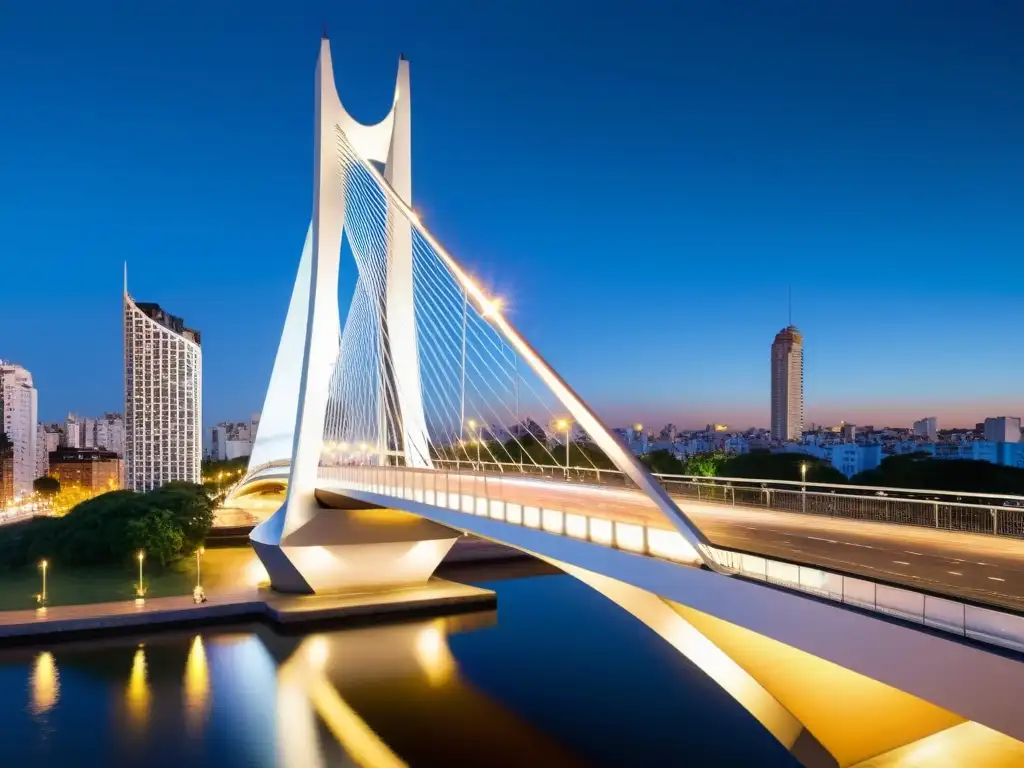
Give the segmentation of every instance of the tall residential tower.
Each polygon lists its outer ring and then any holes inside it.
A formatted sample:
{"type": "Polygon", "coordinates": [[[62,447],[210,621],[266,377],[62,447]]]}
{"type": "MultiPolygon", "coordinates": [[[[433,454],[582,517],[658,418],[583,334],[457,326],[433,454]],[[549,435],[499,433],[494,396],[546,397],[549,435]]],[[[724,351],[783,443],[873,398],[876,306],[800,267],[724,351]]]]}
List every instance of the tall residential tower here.
{"type": "Polygon", "coordinates": [[[771,348],[771,433],[772,439],[779,442],[798,441],[802,436],[804,421],[803,366],[803,337],[797,328],[791,324],[776,335],[771,348]]]}
{"type": "Polygon", "coordinates": [[[166,312],[157,304],[134,301],[128,292],[126,278],[123,298],[125,359],[125,410],[124,415],[125,487],[139,491],[150,490],[172,481],[201,482],[200,464],[202,452],[202,358],[199,332],[186,327],[183,320],[166,312]]]}
{"type": "Polygon", "coordinates": [[[11,479],[11,488],[7,490],[7,495],[11,500],[31,495],[33,491],[33,482],[37,477],[37,393],[30,373],[21,366],[0,360],[0,431],[6,433],[13,446],[13,457],[11,479]]]}

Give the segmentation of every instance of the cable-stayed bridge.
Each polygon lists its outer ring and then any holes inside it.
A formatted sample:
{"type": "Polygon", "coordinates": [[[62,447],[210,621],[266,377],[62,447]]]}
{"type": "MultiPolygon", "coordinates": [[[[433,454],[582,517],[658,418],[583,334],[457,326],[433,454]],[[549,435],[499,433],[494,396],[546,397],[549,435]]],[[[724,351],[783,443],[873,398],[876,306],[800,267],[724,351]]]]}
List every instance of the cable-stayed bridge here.
{"type": "Polygon", "coordinates": [[[411,98],[408,61],[400,60],[393,104],[382,122],[365,126],[346,113],[335,86],[328,40],[324,39],[316,74],[313,209],[247,475],[235,493],[286,480],[285,504],[252,532],[251,539],[277,590],[304,593],[403,587],[427,580],[460,536],[470,533],[529,552],[585,582],[639,618],[722,685],[806,765],[855,765],[936,739],[1016,745],[1024,730],[1009,701],[1024,681],[1020,659],[987,650],[977,643],[1024,651],[1024,619],[1006,611],[713,545],[665,488],[513,326],[497,297],[490,296],[426,228],[412,209],[411,98]],[[337,288],[342,260],[350,257],[358,275],[343,316],[337,288]]]}

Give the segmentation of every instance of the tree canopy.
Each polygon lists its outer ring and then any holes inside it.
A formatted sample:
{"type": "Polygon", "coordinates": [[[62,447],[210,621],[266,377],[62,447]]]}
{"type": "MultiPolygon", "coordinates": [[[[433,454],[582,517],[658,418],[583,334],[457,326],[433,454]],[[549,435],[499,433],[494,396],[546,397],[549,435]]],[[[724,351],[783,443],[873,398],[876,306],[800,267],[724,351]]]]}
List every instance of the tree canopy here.
{"type": "Polygon", "coordinates": [[[145,494],[124,490],[107,493],[85,501],[60,518],[37,518],[25,523],[0,527],[0,567],[16,568],[46,559],[68,566],[86,566],[116,564],[130,561],[140,549],[162,566],[194,551],[202,543],[213,524],[213,506],[203,486],[175,481],[145,494]]]}
{"type": "Polygon", "coordinates": [[[999,465],[986,461],[958,459],[936,459],[926,452],[885,457],[878,468],[857,474],[851,480],[854,484],[901,488],[912,488],[934,490],[961,491],[968,493],[998,493],[1024,495],[1024,469],[999,465]]]}
{"type": "Polygon", "coordinates": [[[47,497],[52,497],[61,491],[61,485],[58,479],[50,476],[42,476],[33,481],[33,489],[42,496],[47,497]]]}
{"type": "Polygon", "coordinates": [[[758,479],[797,481],[802,480],[801,465],[806,465],[806,479],[808,483],[824,483],[843,484],[848,482],[846,477],[829,463],[821,459],[801,453],[774,453],[767,451],[753,451],[749,453],[730,457],[723,462],[719,472],[719,476],[758,479]]]}

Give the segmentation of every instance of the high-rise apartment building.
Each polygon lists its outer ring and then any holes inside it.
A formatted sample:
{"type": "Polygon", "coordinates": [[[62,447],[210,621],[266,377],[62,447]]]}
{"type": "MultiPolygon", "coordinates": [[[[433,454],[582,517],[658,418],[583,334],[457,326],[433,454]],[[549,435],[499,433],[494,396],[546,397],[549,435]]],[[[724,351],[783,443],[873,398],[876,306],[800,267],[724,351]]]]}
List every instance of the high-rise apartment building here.
{"type": "Polygon", "coordinates": [[[58,423],[42,424],[43,431],[44,449],[46,454],[55,451],[61,445],[64,438],[64,425],[58,423]]]}
{"type": "Polygon", "coordinates": [[[2,414],[2,431],[6,433],[13,446],[13,453],[11,473],[11,486],[14,498],[29,496],[33,490],[33,482],[37,476],[37,412],[38,408],[37,393],[30,373],[23,367],[0,360],[0,410],[2,414]]]}
{"type": "Polygon", "coordinates": [[[210,458],[214,460],[227,460],[239,458],[251,455],[252,444],[251,427],[251,422],[221,422],[211,429],[211,451],[210,458]]]}
{"type": "Polygon", "coordinates": [[[182,319],[168,313],[155,303],[135,302],[128,292],[126,279],[123,299],[125,358],[125,403],[124,426],[125,487],[140,491],[153,489],[171,481],[201,482],[200,464],[202,456],[202,357],[199,332],[186,327],[182,319]]]}
{"type": "Polygon", "coordinates": [[[124,457],[124,419],[120,413],[106,413],[102,418],[95,420],[95,438],[94,443],[96,448],[115,453],[119,456],[124,457]]]}
{"type": "Polygon", "coordinates": [[[782,330],[776,335],[771,347],[771,435],[773,440],[780,442],[798,441],[802,436],[804,421],[803,364],[803,337],[797,328],[791,324],[782,330]]]}
{"type": "Polygon", "coordinates": [[[47,444],[45,426],[38,423],[36,431],[36,465],[35,474],[36,478],[47,476],[49,469],[49,455],[47,449],[47,444]]]}
{"type": "Polygon", "coordinates": [[[84,420],[79,416],[73,413],[69,413],[64,423],[62,447],[73,448],[77,448],[84,447],[84,420]]]}
{"type": "Polygon", "coordinates": [[[984,424],[984,441],[996,443],[1015,443],[1021,441],[1021,417],[986,417],[984,424]]]}
{"type": "Polygon", "coordinates": [[[921,437],[934,442],[937,438],[938,427],[937,424],[937,417],[926,417],[918,421],[915,421],[913,425],[914,435],[917,437],[921,437]]]}

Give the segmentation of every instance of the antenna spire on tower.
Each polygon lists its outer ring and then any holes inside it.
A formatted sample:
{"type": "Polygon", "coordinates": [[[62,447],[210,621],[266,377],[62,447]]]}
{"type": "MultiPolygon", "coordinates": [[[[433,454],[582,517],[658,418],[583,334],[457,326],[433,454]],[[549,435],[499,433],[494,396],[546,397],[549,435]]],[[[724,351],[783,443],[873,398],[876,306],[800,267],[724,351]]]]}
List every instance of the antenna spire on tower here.
{"type": "Polygon", "coordinates": [[[793,286],[789,285],[788,290],[788,326],[792,327],[792,287],[793,286]]]}
{"type": "Polygon", "coordinates": [[[323,22],[322,27],[322,39],[324,40],[328,39],[328,35],[326,22],[323,22]]]}

